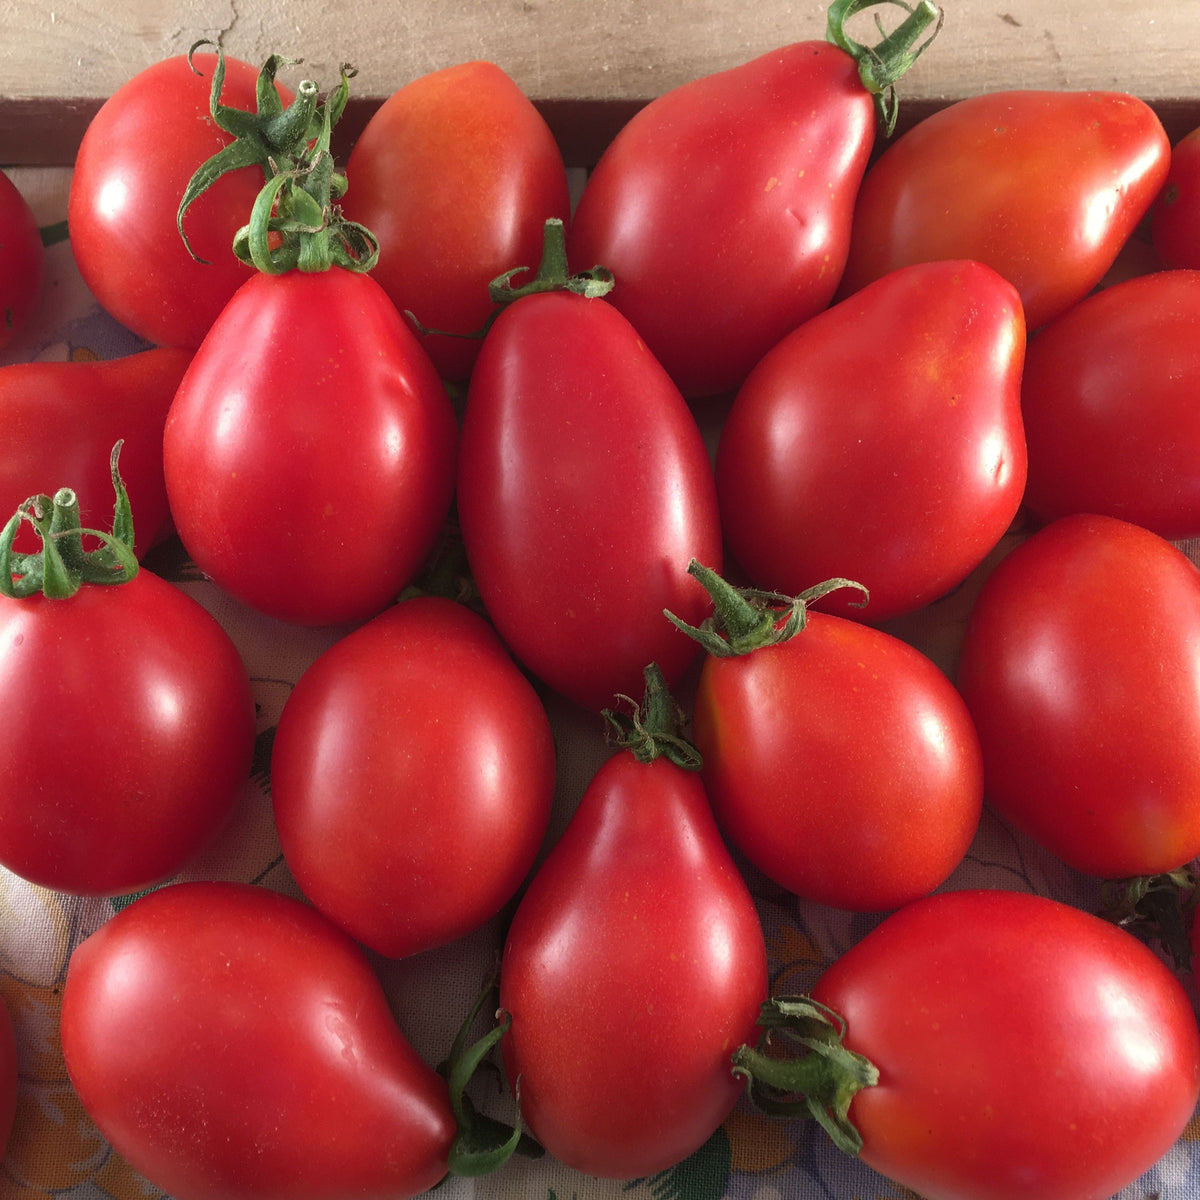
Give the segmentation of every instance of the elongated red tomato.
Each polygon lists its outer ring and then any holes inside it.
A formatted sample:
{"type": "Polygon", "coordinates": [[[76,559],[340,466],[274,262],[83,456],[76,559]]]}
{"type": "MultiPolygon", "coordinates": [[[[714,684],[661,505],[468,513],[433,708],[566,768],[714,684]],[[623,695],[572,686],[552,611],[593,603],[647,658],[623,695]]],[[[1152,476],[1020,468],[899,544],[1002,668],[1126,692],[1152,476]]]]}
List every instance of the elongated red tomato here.
{"type": "Polygon", "coordinates": [[[836,593],[820,603],[824,609],[875,622],[922,607],[960,583],[998,543],[1019,508],[1026,477],[1026,455],[1020,408],[1020,385],[1026,330],[1016,290],[994,271],[976,262],[919,263],[891,273],[796,329],[766,356],[739,391],[722,431],[715,465],[722,520],[730,551],[758,586],[794,595],[829,577],[847,577],[867,587],[871,597],[864,610],[853,592],[836,593]]]}
{"type": "Polygon", "coordinates": [[[1026,505],[1043,520],[1080,512],[1108,514],[1146,527],[1169,539],[1181,539],[1200,533],[1200,414],[1194,401],[1200,373],[1200,271],[1177,269],[1129,279],[1096,293],[1044,328],[1030,344],[1022,382],[1022,406],[1029,460],[1026,505]]]}
{"type": "Polygon", "coordinates": [[[462,430],[458,507],[467,554],[486,609],[515,656],[548,685],[585,707],[600,710],[619,694],[640,696],[645,665],[656,661],[672,684],[696,655],[696,646],[661,616],[665,607],[696,623],[703,617],[708,598],[686,570],[692,556],[720,562],[721,537],[711,465],[699,429],[683,398],[627,320],[609,304],[562,291],[520,298],[500,314],[487,337],[473,374],[462,430]]]}
{"type": "Polygon", "coordinates": [[[1161,961],[1132,935],[1099,918],[1043,897],[1008,891],[961,891],[941,894],[907,905],[840,957],[821,977],[812,994],[847,1020],[846,1047],[864,1055],[879,1069],[879,1082],[856,1093],[848,1114],[862,1134],[862,1161],[930,1200],[1106,1200],[1150,1168],[1175,1142],[1193,1115],[1200,1088],[1200,1038],[1188,994],[1161,961]]]}
{"type": "Polygon", "coordinates": [[[645,764],[623,749],[596,773],[566,831],[533,879],[510,928],[501,965],[500,1006],[513,1019],[502,1045],[509,1080],[518,1081],[521,1114],[535,1137],[560,1161],[591,1175],[632,1179],[666,1169],[700,1147],[730,1112],[742,1089],[730,1070],[732,1050],[752,1037],[767,985],[765,947],[754,904],[717,831],[699,777],[661,758],[645,764]]]}
{"type": "MultiPolygon", "coordinates": [[[[261,168],[244,167],[223,177],[189,209],[184,228],[193,249],[205,262],[194,261],[178,233],[175,216],[192,173],[233,139],[213,122],[208,109],[216,54],[197,53],[193,72],[185,55],[168,58],[141,71],[117,90],[101,107],[84,134],[73,167],[68,213],[73,255],[85,282],[100,304],[125,327],[154,344],[197,347],[228,300],[251,273],[231,250],[235,233],[245,222],[264,177],[261,168]]],[[[253,111],[259,71],[247,63],[226,57],[223,104],[253,111]]],[[[290,89],[276,85],[283,103],[291,102],[290,89]]]]}
{"type": "Polygon", "coordinates": [[[993,808],[1077,870],[1112,879],[1174,870],[1200,854],[1200,574],[1173,544],[1138,526],[1109,517],[1086,514],[1060,518],[1024,541],[987,577],[969,617],[959,663],[958,684],[975,721],[983,750],[986,798],[993,808]]]}
{"type": "MultiPolygon", "coordinates": [[[[692,81],[656,97],[626,124],[600,158],[582,193],[572,225],[568,254],[575,270],[600,264],[612,271],[619,283],[609,300],[630,320],[685,394],[691,396],[730,391],[783,335],[828,305],[839,283],[848,248],[854,199],[876,138],[875,98],[864,84],[865,71],[892,55],[881,47],[874,61],[858,46],[854,55],[831,42],[805,41],[774,50],[740,66],[692,81]]],[[[909,21],[914,37],[938,15],[934,6],[920,3],[909,21]]]]}
{"type": "Polygon", "coordinates": [[[171,886],[142,897],[92,934],[72,953],[62,1002],[61,1033],[67,1070],[83,1105],[103,1134],[133,1167],[177,1200],[338,1200],[345,1196],[396,1200],[423,1192],[444,1177],[454,1125],[444,1081],[420,1059],[394,1022],[381,986],[359,948],[309,905],[246,883],[196,882],[171,886]]]}
{"type": "MultiPolygon", "coordinates": [[[[490,314],[489,282],[517,265],[536,267],[541,250],[543,222],[549,218],[568,219],[570,206],[567,178],[560,151],[543,117],[508,75],[492,62],[472,61],[432,72],[405,85],[383,102],[357,138],[345,168],[350,186],[342,205],[348,217],[369,227],[380,242],[380,260],[372,273],[400,310],[410,310],[424,327],[466,334],[480,329],[490,314]]],[[[461,381],[468,376],[481,344],[478,340],[422,334],[422,342],[443,377],[461,381]]]]}
{"type": "MultiPolygon", "coordinates": [[[[163,472],[162,439],[168,410],[191,357],[191,351],[161,347],[107,361],[14,363],[0,368],[0,433],[6,450],[0,457],[0,512],[11,513],[30,496],[69,479],[82,500],[81,521],[86,528],[105,528],[113,512],[107,463],[113,444],[122,440],[121,469],[135,516],[135,550],[139,557],[171,530],[163,472]]],[[[24,530],[14,543],[18,550],[34,551],[36,543],[24,530]]]]}
{"type": "Polygon", "coordinates": [[[1169,268],[1200,269],[1200,128],[1196,128],[1172,147],[1170,166],[1162,188],[1151,211],[1151,237],[1154,248],[1163,265],[1169,268]]]}
{"type": "Polygon", "coordinates": [[[1009,90],[969,97],[924,118],[890,145],[866,173],[855,204],[852,235],[842,288],[843,296],[904,265],[939,259],[975,259],[992,267],[1017,287],[1031,332],[1068,309],[1097,285],[1158,194],[1169,166],[1170,143],[1156,113],[1140,99],[1118,92],[1066,92],[1009,90]]]}
{"type": "Polygon", "coordinates": [[[233,297],[190,364],[168,414],[164,440],[164,471],[171,511],[183,544],[201,570],[241,601],[276,618],[315,626],[372,617],[395,598],[427,555],[452,499],[457,428],[448,397],[427,356],[380,287],[370,277],[334,267],[326,272],[253,276],[233,297]]]}
{"type": "Polygon", "coordinates": [[[397,604],[335,644],[304,673],[284,707],[272,753],[272,798],[279,836],[289,868],[305,894],[332,920],[369,947],[393,958],[409,955],[462,936],[491,919],[514,894],[531,867],[548,825],[555,784],[555,752],[550,726],[537,695],[486,622],[465,607],[441,598],[417,597],[397,604]]]}
{"type": "Polygon", "coordinates": [[[740,656],[706,658],[696,697],[694,739],[704,759],[704,778],[719,825],[730,842],[771,879],[801,897],[851,911],[886,911],[934,891],[960,863],[976,832],[982,807],[983,777],[978,738],[965,705],[946,676],[916,649],[881,631],[836,616],[812,612],[803,630],[787,641],[740,656]]]}
{"type": "Polygon", "coordinates": [[[0,170],[0,351],[4,348],[25,325],[33,311],[41,292],[44,269],[44,249],[37,220],[19,189],[5,173],[0,170]]]}

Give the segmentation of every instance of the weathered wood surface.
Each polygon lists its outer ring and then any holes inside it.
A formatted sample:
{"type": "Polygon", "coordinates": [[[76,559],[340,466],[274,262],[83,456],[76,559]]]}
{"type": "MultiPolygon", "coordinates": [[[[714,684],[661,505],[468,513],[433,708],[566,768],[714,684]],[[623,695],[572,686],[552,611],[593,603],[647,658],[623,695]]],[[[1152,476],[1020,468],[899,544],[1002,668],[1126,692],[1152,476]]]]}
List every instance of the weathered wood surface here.
{"type": "MultiPolygon", "coordinates": [[[[331,85],[343,60],[356,65],[357,119],[403,83],[428,71],[471,58],[488,58],[502,66],[546,112],[570,159],[585,160],[635,106],[681,82],[743,61],[787,41],[824,36],[825,4],[762,0],[390,0],[345,6],[324,0],[126,0],[119,4],[84,4],[71,0],[0,0],[0,163],[69,163],[87,120],[103,98],[133,74],[163,57],[184,52],[198,38],[220,39],[227,53],[258,63],[273,51],[305,59],[292,73],[331,85]]],[[[1174,135],[1200,121],[1200,0],[944,0],[945,25],[935,44],[913,70],[903,89],[913,115],[965,95],[1008,87],[1105,88],[1130,91],[1158,105],[1174,135]]],[[[853,26],[866,39],[867,23],[853,26]]]]}

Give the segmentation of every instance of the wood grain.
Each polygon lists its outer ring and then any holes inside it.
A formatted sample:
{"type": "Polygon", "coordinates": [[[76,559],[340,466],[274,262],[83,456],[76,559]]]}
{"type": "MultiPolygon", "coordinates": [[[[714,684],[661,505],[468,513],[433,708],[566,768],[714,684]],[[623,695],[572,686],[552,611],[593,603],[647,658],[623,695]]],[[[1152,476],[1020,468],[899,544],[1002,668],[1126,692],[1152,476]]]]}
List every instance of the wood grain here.
{"type": "MultiPolygon", "coordinates": [[[[0,163],[69,163],[88,117],[108,94],[136,72],[165,56],[184,53],[197,38],[219,39],[228,54],[257,63],[274,51],[305,59],[283,75],[290,83],[307,76],[326,86],[335,82],[340,61],[353,62],[358,124],[383,97],[420,74],[474,57],[495,60],[544,109],[570,160],[584,164],[638,104],[690,78],[734,65],[785,42],[824,36],[825,5],[768,0],[388,0],[348,8],[321,0],[201,0],[186,5],[162,0],[127,0],[119,5],[85,5],[75,0],[0,0],[0,163]]],[[[945,0],[945,27],[903,85],[912,118],[964,95],[1010,87],[1118,89],[1145,97],[1165,113],[1175,134],[1200,123],[1200,0],[945,0]]],[[[865,41],[871,38],[870,17],[862,14],[851,29],[865,41]]]]}

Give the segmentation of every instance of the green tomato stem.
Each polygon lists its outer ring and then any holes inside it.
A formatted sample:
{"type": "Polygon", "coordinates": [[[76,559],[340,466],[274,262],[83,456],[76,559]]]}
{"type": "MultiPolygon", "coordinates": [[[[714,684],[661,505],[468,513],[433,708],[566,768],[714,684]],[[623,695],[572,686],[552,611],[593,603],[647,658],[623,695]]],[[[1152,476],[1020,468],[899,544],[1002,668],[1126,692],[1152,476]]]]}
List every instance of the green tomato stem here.
{"type": "Polygon", "coordinates": [[[134,540],[132,517],[127,494],[117,466],[122,442],[118,441],[110,456],[110,471],[116,497],[112,530],[107,532],[81,527],[78,498],[73,489],[62,488],[52,497],[41,494],[28,498],[0,531],[0,595],[19,600],[39,593],[51,599],[66,599],[76,594],[84,583],[111,585],[129,582],[140,570],[132,548],[134,540]],[[14,540],[23,521],[31,524],[42,541],[41,553],[25,554],[13,551],[14,540]],[[99,548],[84,550],[83,535],[100,540],[99,548]]]}
{"type": "Polygon", "coordinates": [[[632,715],[606,708],[602,713],[614,742],[622,748],[630,751],[639,762],[648,763],[663,757],[685,771],[699,771],[702,767],[702,758],[698,750],[684,735],[685,715],[673,699],[661,670],[655,662],[644,668],[645,693],[641,704],[627,696],[617,696],[633,707],[632,715]]]}

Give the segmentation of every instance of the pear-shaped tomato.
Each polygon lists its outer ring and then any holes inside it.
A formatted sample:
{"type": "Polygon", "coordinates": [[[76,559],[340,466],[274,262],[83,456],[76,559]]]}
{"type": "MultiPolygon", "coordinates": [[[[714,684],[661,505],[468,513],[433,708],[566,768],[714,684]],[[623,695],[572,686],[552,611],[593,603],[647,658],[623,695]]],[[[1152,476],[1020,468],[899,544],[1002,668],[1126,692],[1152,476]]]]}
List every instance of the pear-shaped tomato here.
{"type": "Polygon", "coordinates": [[[730,1112],[743,1087],[730,1068],[735,1048],[756,1038],[756,1021],[768,987],[764,936],[750,895],[717,830],[700,777],[664,756],[642,761],[627,747],[606,761],[591,781],[568,827],[531,883],[512,922],[501,964],[500,1007],[512,1020],[501,1044],[508,1076],[517,1090],[522,1117],[538,1141],[559,1161],[591,1175],[629,1179],[662,1171],[701,1147],[730,1112]]]}
{"type": "Polygon", "coordinates": [[[1031,332],[1071,307],[1100,281],[1158,194],[1170,164],[1170,142],[1156,113],[1141,100],[1121,93],[1019,90],[989,93],[964,99],[923,119],[890,145],[866,173],[856,202],[851,243],[842,286],[843,296],[903,265],[938,259],[976,259],[994,268],[1018,288],[1031,332]]]}
{"type": "Polygon", "coordinates": [[[166,420],[163,467],[172,514],[184,546],[202,571],[239,600],[275,618],[312,626],[367,619],[394,600],[427,555],[451,503],[457,430],[451,404],[429,358],[379,285],[371,277],[334,266],[327,271],[253,275],[226,306],[185,373],[166,420]]]}
{"type": "Polygon", "coordinates": [[[830,41],[804,41],[777,49],[736,67],[686,83],[654,99],[627,123],[601,157],[584,188],[573,221],[568,253],[576,270],[602,263],[619,281],[610,301],[627,316],[685,394],[691,396],[731,391],[781,336],[828,305],[839,283],[848,247],[855,196],[875,141],[875,98],[864,82],[872,73],[889,78],[884,95],[911,59],[905,55],[936,19],[938,10],[926,0],[873,54],[846,38],[840,26],[847,4],[830,5],[830,41]]]}
{"type": "Polygon", "coordinates": [[[66,1069],[87,1112],[114,1148],[153,1183],[178,1200],[339,1200],[346,1196],[395,1200],[425,1191],[444,1177],[454,1126],[446,1084],[416,1053],[395,1024],[382,988],[357,944],[308,905],[262,888],[240,883],[196,882],[171,886],[141,897],[84,941],[71,956],[62,1004],[61,1031],[66,1069]]]}
{"type": "Polygon", "coordinates": [[[563,695],[597,712],[620,694],[638,695],[644,666],[654,660],[672,684],[696,655],[696,646],[663,619],[663,609],[682,605],[697,622],[706,610],[707,596],[686,571],[690,558],[722,553],[713,470],[699,429],[681,394],[626,319],[605,301],[560,291],[524,296],[500,314],[486,339],[471,380],[462,433],[457,502],[466,552],[484,604],[502,637],[527,668],[563,695]]]}
{"type": "Polygon", "coordinates": [[[1026,477],[1026,455],[1019,401],[1026,332],[1015,288],[986,266],[967,261],[919,264],[894,272],[796,329],[766,356],[739,391],[723,429],[715,466],[722,517],[730,551],[759,587],[794,595],[830,577],[849,577],[870,591],[867,607],[854,592],[835,593],[821,607],[875,623],[928,604],[961,582],[997,544],[1019,508],[1026,477]]]}
{"type": "MultiPolygon", "coordinates": [[[[466,334],[482,326],[489,314],[488,282],[516,265],[535,267],[540,253],[544,220],[570,217],[568,181],[560,151],[542,115],[503,69],[487,61],[472,61],[435,71],[409,82],[382,103],[356,140],[345,169],[351,184],[343,204],[346,215],[370,228],[380,242],[380,258],[373,275],[400,310],[410,310],[425,328],[466,334]]],[[[444,379],[463,380],[468,376],[480,345],[478,339],[422,334],[421,340],[444,379]]]]}

